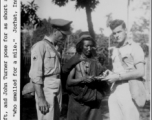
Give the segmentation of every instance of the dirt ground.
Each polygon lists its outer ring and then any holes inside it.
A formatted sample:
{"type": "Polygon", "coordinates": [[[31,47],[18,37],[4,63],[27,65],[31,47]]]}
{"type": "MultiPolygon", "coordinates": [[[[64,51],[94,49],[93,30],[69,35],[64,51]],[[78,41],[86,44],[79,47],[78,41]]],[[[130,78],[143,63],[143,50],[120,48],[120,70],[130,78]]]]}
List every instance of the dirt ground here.
{"type": "MultiPolygon", "coordinates": [[[[37,120],[37,118],[35,106],[35,102],[34,97],[29,97],[31,98],[21,98],[21,120],[37,120]]],[[[150,120],[150,102],[146,102],[145,106],[144,107],[139,109],[140,113],[140,120],[150,120]]],[[[108,96],[104,98],[102,102],[102,110],[103,120],[110,120],[109,117],[109,113],[107,101],[108,100],[108,96]]],[[[63,111],[62,109],[60,120],[66,120],[67,106],[67,101],[68,101],[67,99],[69,98],[65,97],[64,96],[63,103],[63,111]]]]}

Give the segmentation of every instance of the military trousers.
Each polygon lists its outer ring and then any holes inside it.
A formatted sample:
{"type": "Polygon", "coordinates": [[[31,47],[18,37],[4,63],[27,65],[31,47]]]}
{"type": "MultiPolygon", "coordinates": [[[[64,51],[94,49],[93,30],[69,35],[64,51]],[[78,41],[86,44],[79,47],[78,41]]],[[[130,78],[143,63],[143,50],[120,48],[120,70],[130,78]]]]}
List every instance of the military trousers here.
{"type": "Polygon", "coordinates": [[[48,102],[50,106],[49,111],[48,113],[44,115],[44,113],[43,115],[39,109],[38,102],[38,100],[36,93],[35,95],[36,102],[36,106],[37,112],[38,120],[59,120],[60,116],[61,107],[62,101],[62,95],[61,80],[53,77],[46,77],[44,80],[44,89],[43,87],[45,97],[47,102],[48,102]]]}
{"type": "Polygon", "coordinates": [[[108,102],[109,110],[110,120],[139,120],[139,113],[138,109],[134,103],[132,99],[131,94],[129,88],[129,86],[128,81],[127,83],[123,83],[118,85],[116,84],[115,90],[113,91],[109,97],[108,102]]]}

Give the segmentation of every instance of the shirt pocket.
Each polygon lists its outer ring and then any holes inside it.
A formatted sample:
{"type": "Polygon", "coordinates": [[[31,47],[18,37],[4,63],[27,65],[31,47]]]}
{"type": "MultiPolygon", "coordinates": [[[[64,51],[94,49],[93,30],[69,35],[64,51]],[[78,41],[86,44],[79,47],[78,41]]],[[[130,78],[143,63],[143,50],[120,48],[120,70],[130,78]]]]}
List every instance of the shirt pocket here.
{"type": "Polygon", "coordinates": [[[44,62],[45,61],[44,63],[45,69],[53,69],[55,66],[56,54],[55,53],[51,51],[52,52],[46,52],[45,58],[44,62]]]}
{"type": "Polygon", "coordinates": [[[134,62],[133,58],[131,54],[124,54],[126,55],[122,56],[122,61],[127,65],[128,69],[130,69],[134,68],[134,62]]]}

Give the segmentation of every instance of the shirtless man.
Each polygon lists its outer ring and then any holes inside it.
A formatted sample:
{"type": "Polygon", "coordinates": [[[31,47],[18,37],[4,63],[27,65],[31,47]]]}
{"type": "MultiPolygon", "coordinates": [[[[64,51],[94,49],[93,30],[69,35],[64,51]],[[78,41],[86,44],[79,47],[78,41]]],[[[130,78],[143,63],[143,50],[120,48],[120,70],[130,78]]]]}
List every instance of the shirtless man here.
{"type": "Polygon", "coordinates": [[[87,61],[82,61],[76,65],[76,66],[70,73],[68,77],[66,86],[69,91],[70,96],[69,99],[68,112],[67,116],[67,120],[76,120],[74,119],[81,120],[101,120],[102,118],[102,116],[100,108],[100,103],[103,95],[102,92],[102,82],[95,79],[94,76],[98,76],[99,75],[104,71],[101,65],[97,59],[96,59],[92,53],[92,49],[95,47],[95,43],[94,41],[87,32],[82,32],[80,35],[80,39],[76,46],[76,50],[77,54],[81,55],[87,61]]]}

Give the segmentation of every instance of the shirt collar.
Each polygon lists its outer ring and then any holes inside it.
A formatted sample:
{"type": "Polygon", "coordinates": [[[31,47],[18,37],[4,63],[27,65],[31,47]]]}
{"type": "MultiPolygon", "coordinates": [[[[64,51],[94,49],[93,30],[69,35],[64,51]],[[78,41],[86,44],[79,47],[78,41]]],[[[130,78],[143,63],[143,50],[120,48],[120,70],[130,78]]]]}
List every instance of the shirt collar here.
{"type": "Polygon", "coordinates": [[[44,36],[44,39],[48,40],[53,46],[54,44],[54,43],[50,37],[46,36],[44,36]]]}
{"type": "Polygon", "coordinates": [[[132,40],[128,39],[127,39],[123,46],[130,45],[132,44],[132,40]]]}

